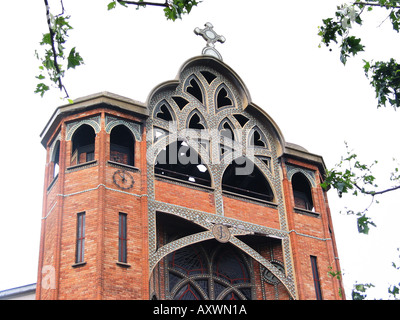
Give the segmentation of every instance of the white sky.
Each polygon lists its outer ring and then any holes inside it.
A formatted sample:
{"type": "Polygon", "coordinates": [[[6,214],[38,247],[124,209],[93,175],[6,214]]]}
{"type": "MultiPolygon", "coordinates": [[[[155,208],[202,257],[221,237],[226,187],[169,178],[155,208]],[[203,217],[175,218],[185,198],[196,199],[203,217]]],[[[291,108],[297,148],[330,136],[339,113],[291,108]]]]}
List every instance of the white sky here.
{"type": "MultiPolygon", "coordinates": [[[[249,89],[253,102],[265,110],[278,124],[286,140],[303,146],[313,153],[322,155],[329,169],[345,154],[344,140],[348,142],[366,163],[379,160],[379,175],[383,187],[393,166],[392,157],[400,159],[398,143],[400,114],[390,107],[377,110],[374,93],[363,73],[361,59],[383,60],[392,57],[399,59],[399,37],[388,23],[376,28],[387,17],[381,14],[378,19],[370,12],[372,20],[361,30],[366,52],[349,61],[345,68],[340,62],[337,48],[330,52],[324,47],[319,49],[318,27],[322,19],[333,16],[337,5],[343,2],[334,0],[274,1],[204,0],[191,14],[176,22],[166,21],[160,8],[149,7],[141,10],[119,8],[107,13],[107,3],[112,0],[93,0],[79,1],[64,0],[64,5],[74,28],[70,33],[69,46],[75,46],[85,60],[86,65],[70,72],[64,82],[72,99],[102,91],[108,91],[144,102],[151,90],[161,82],[175,78],[180,67],[187,59],[200,54],[206,42],[192,32],[195,27],[202,28],[207,21],[211,22],[216,32],[226,37],[226,42],[216,46],[226,63],[238,73],[249,89]]],[[[45,150],[40,143],[39,135],[56,107],[65,103],[57,90],[43,98],[33,93],[39,63],[34,56],[34,52],[47,28],[43,1],[22,0],[17,3],[8,1],[3,3],[0,13],[0,27],[3,47],[0,51],[1,71],[0,101],[2,106],[0,133],[1,150],[0,269],[0,290],[36,282],[40,234],[45,157],[45,150]]],[[[338,213],[346,206],[357,209],[368,203],[367,199],[339,198],[330,190],[329,197],[347,298],[351,297],[353,283],[373,282],[377,287],[369,297],[385,298],[388,284],[399,283],[400,273],[391,266],[392,260],[400,264],[398,228],[400,224],[398,192],[380,198],[382,204],[371,207],[370,214],[378,226],[367,236],[357,234],[355,218],[338,213]]],[[[51,0],[50,6],[55,8],[59,1],[51,0]]]]}

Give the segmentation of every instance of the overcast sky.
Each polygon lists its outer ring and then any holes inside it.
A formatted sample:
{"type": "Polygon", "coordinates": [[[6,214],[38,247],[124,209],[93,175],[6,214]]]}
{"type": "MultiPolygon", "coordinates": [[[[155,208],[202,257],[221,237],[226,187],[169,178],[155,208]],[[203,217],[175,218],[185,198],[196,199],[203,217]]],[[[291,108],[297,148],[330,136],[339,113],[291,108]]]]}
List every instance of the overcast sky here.
{"type": "MultiPolygon", "coordinates": [[[[181,65],[191,57],[199,55],[206,42],[193,33],[194,27],[202,28],[209,20],[214,26],[215,31],[226,38],[226,42],[216,46],[226,63],[239,74],[249,90],[253,102],[265,110],[279,126],[287,142],[299,144],[312,153],[322,155],[328,168],[332,168],[345,153],[345,140],[367,164],[378,159],[378,173],[382,186],[386,186],[394,158],[400,159],[399,141],[399,114],[390,107],[377,110],[374,93],[363,73],[362,59],[384,60],[393,57],[399,61],[399,37],[387,22],[377,28],[386,17],[375,9],[361,31],[366,51],[355,59],[350,59],[346,68],[340,63],[338,49],[319,48],[318,28],[322,19],[333,16],[337,5],[343,2],[334,0],[274,1],[205,0],[181,21],[172,22],[165,19],[160,8],[149,7],[141,10],[119,8],[107,13],[107,3],[112,0],[89,0],[81,1],[63,0],[73,28],[67,45],[76,46],[85,61],[84,66],[70,72],[64,82],[72,99],[102,91],[108,91],[144,102],[152,89],[163,81],[174,79],[181,65]]],[[[36,282],[40,234],[45,157],[45,149],[41,146],[39,135],[57,106],[65,104],[57,90],[41,98],[33,93],[39,64],[34,56],[34,52],[47,28],[43,1],[22,0],[17,3],[8,1],[2,4],[0,15],[2,46],[0,51],[1,71],[1,123],[0,130],[1,152],[0,271],[0,290],[36,282]]],[[[398,193],[379,198],[381,204],[372,206],[369,212],[378,226],[367,236],[357,234],[355,218],[339,213],[346,206],[360,210],[369,203],[367,199],[338,198],[332,189],[329,197],[346,292],[349,299],[354,282],[373,282],[378,288],[371,292],[371,297],[384,297],[389,283],[399,283],[400,273],[391,266],[392,260],[400,264],[399,254],[396,250],[400,245],[398,230],[400,223],[398,193]]],[[[50,6],[55,9],[60,1],[50,0],[50,6]]]]}

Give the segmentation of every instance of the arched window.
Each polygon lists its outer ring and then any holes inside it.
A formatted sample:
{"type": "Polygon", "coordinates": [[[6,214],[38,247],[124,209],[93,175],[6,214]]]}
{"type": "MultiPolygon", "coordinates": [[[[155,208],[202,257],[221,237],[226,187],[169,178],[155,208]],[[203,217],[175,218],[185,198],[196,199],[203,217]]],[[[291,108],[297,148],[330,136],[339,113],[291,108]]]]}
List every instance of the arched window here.
{"type": "Polygon", "coordinates": [[[234,160],[226,169],[223,175],[222,182],[222,187],[223,191],[226,191],[240,195],[267,201],[273,201],[273,192],[266,178],[259,168],[250,160],[243,156],[234,160]]]}
{"type": "Polygon", "coordinates": [[[251,279],[249,270],[246,262],[243,256],[234,248],[228,244],[218,246],[213,242],[207,242],[203,244],[190,245],[172,253],[167,257],[168,264],[169,284],[169,289],[171,296],[174,300],[201,300],[205,299],[218,300],[252,300],[251,289],[253,285],[251,279]]]}
{"type": "Polygon", "coordinates": [[[292,184],[295,206],[297,208],[303,209],[307,210],[312,211],[314,207],[313,205],[312,194],[310,185],[309,180],[305,177],[303,173],[299,172],[294,174],[292,178],[292,184]]]}
{"type": "Polygon", "coordinates": [[[129,129],[124,125],[118,125],[112,129],[110,136],[110,160],[116,162],[127,165],[134,166],[134,149],[135,141],[133,135],[129,129]]]}
{"type": "Polygon", "coordinates": [[[184,181],[198,184],[206,186],[211,186],[211,177],[208,169],[200,158],[199,154],[184,141],[177,141],[170,144],[164,149],[160,151],[157,157],[155,165],[155,173],[161,175],[184,181]]]}
{"type": "Polygon", "coordinates": [[[87,124],[83,124],[76,130],[72,138],[72,148],[71,165],[74,165],[83,163],[94,160],[95,142],[95,132],[93,128],[87,124]]]}
{"type": "Polygon", "coordinates": [[[60,149],[60,142],[59,139],[56,143],[51,156],[51,161],[53,165],[52,172],[52,177],[53,179],[58,175],[59,171],[59,167],[60,149]]]}

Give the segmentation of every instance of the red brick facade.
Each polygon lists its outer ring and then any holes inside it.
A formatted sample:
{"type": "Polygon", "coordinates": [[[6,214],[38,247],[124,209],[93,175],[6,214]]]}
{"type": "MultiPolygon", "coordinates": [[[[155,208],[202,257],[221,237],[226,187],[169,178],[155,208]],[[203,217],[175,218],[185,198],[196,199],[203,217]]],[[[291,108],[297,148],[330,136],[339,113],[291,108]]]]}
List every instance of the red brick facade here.
{"type": "MultiPolygon", "coordinates": [[[[342,299],[338,292],[343,292],[341,282],[328,275],[328,271],[340,271],[329,207],[325,193],[319,185],[324,176],[324,165],[321,157],[310,154],[301,148],[285,143],[279,134],[274,138],[275,125],[272,121],[263,127],[268,143],[277,145],[262,154],[271,157],[271,172],[267,175],[274,193],[274,201],[266,201],[223,191],[214,175],[210,188],[154,173],[155,162],[149,159],[150,144],[155,143],[155,134],[150,129],[157,124],[156,113],[158,94],[165,89],[160,87],[152,93],[147,105],[108,93],[103,93],[76,100],[74,104],[59,107],[42,133],[42,142],[47,151],[47,158],[44,189],[42,226],[37,293],[37,299],[170,299],[192,294],[196,297],[269,299],[316,299],[315,273],[312,269],[311,257],[317,257],[319,284],[322,299],[342,299]],[[111,132],[117,125],[130,129],[134,143],[133,165],[127,165],[127,156],[110,149],[111,132]],[[313,206],[313,211],[295,207],[292,179],[299,172],[309,179],[313,206]],[[180,263],[178,251],[187,248],[198,250],[201,268],[188,271],[180,263]],[[119,261],[119,213],[127,214],[126,233],[127,262],[119,261]],[[80,212],[85,214],[83,261],[77,263],[77,216],[80,212]],[[212,226],[224,224],[229,228],[230,237],[228,243],[215,241],[212,226]],[[224,267],[231,260],[247,270],[236,280],[226,273],[224,267]],[[75,134],[83,126],[87,126],[85,136],[78,141],[75,134]],[[94,143],[88,140],[94,131],[94,143]],[[60,169],[54,178],[56,163],[60,169]],[[201,274],[200,278],[191,277],[196,273],[201,274]],[[209,261],[209,268],[201,261],[209,261]],[[93,156],[85,156],[93,150],[93,156]],[[224,252],[230,253],[223,259],[224,252]],[[225,288],[218,291],[217,286],[225,288]]],[[[203,62],[215,75],[223,74],[231,85],[236,76],[227,66],[213,58],[195,58],[181,68],[181,79],[194,66],[200,70],[203,62]]],[[[244,88],[238,86],[235,93],[228,97],[236,102],[248,99],[247,117],[252,120],[251,105],[244,88]]],[[[177,89],[184,82],[171,81],[177,89]]],[[[178,107],[171,117],[180,118],[178,107]]]]}

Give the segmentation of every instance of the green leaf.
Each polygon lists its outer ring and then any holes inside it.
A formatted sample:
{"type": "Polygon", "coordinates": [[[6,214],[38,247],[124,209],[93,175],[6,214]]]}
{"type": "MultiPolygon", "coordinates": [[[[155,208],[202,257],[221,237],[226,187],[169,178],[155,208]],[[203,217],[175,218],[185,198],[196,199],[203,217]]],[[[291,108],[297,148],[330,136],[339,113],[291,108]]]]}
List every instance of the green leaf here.
{"type": "Polygon", "coordinates": [[[41,43],[40,41],[40,45],[42,45],[46,44],[51,45],[51,37],[50,33],[45,33],[47,34],[43,34],[43,37],[41,43]]]}
{"type": "Polygon", "coordinates": [[[376,226],[370,219],[370,218],[365,216],[365,214],[361,216],[361,217],[357,219],[358,229],[359,233],[368,234],[370,229],[369,225],[376,227],[376,226]]]}
{"type": "Polygon", "coordinates": [[[72,48],[69,54],[68,59],[68,64],[67,69],[73,68],[74,69],[75,67],[80,65],[83,64],[83,60],[79,53],[75,51],[77,49],[75,48],[76,47],[72,48]]]}
{"type": "Polygon", "coordinates": [[[116,7],[116,1],[113,1],[109,3],[107,7],[109,11],[110,10],[117,8],[116,7]]]}
{"type": "Polygon", "coordinates": [[[37,83],[36,91],[35,89],[34,93],[40,93],[41,97],[43,97],[44,93],[50,89],[48,86],[43,83],[39,83],[38,85],[37,83]]]}

